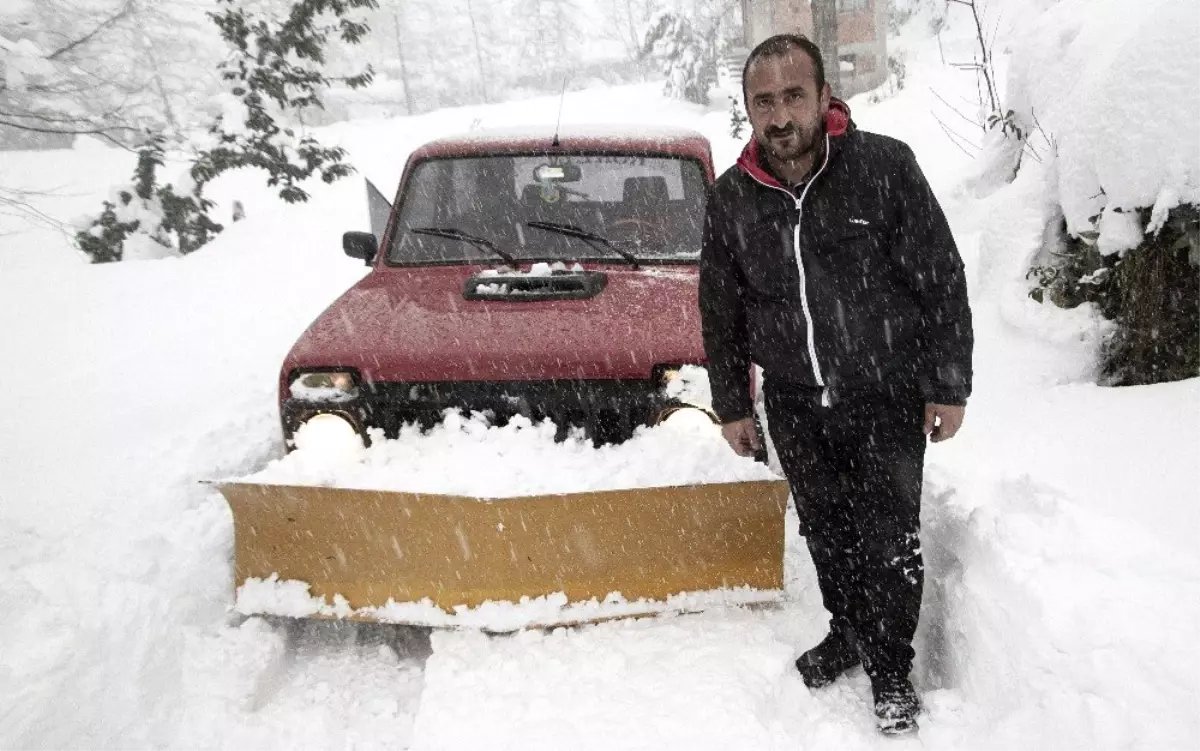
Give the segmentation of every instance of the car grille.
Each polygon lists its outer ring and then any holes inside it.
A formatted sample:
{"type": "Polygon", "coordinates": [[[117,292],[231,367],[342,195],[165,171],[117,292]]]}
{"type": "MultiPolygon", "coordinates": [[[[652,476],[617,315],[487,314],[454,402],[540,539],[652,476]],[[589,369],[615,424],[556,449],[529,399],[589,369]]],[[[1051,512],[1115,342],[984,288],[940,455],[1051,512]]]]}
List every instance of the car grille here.
{"type": "MultiPolygon", "coordinates": [[[[394,438],[405,424],[416,423],[427,428],[440,422],[446,409],[488,413],[495,424],[504,424],[515,415],[522,415],[536,422],[549,418],[558,426],[558,440],[565,438],[573,427],[582,427],[597,445],[627,440],[638,426],[653,424],[659,413],[670,404],[656,379],[589,380],[385,383],[366,384],[357,400],[337,405],[337,411],[353,418],[362,429],[374,427],[382,429],[387,437],[394,438]]],[[[284,408],[284,430],[288,438],[301,423],[322,409],[317,405],[289,400],[284,408]]]]}

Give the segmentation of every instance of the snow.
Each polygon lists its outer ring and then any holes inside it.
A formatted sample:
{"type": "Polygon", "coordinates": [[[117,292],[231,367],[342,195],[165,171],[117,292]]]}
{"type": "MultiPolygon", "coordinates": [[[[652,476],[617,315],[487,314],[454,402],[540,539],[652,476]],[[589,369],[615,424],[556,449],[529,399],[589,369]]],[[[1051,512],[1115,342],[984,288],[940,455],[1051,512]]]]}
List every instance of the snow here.
{"type": "Polygon", "coordinates": [[[416,718],[414,749],[465,749],[756,748],[775,748],[768,721],[782,709],[776,695],[789,665],[789,649],[774,638],[768,627],[733,615],[726,620],[675,619],[649,626],[636,622],[607,625],[581,631],[525,632],[497,641],[472,633],[435,633],[432,643],[434,654],[426,665],[425,699],[432,709],[416,718]],[[596,713],[599,705],[612,708],[603,714],[596,713]]]}
{"type": "Polygon", "coordinates": [[[367,448],[326,451],[327,442],[314,447],[302,446],[241,481],[283,485],[308,485],[430,493],[487,498],[498,498],[648,487],[778,479],[766,466],[731,452],[717,428],[706,416],[700,423],[670,420],[653,428],[642,428],[626,443],[595,448],[579,430],[565,441],[555,442],[556,426],[548,420],[536,424],[519,415],[501,427],[492,427],[484,414],[465,415],[449,410],[442,423],[424,433],[415,425],[405,426],[397,439],[387,439],[377,432],[367,448]]]}
{"type": "Polygon", "coordinates": [[[494,632],[505,632],[562,624],[576,624],[622,617],[695,612],[733,606],[771,603],[780,600],[782,593],[775,590],[758,590],[748,587],[727,588],[700,592],[680,592],[662,601],[641,599],[629,601],[616,591],[608,593],[604,598],[570,603],[565,593],[559,592],[532,598],[523,596],[519,602],[488,601],[476,607],[458,606],[449,614],[427,598],[417,602],[396,602],[390,599],[384,606],[353,609],[343,597],[335,594],[332,605],[326,598],[310,595],[308,583],[295,580],[280,580],[274,575],[267,579],[251,577],[238,587],[234,608],[237,612],[249,615],[260,614],[293,617],[311,617],[363,619],[379,622],[427,626],[439,628],[466,628],[494,632]]]}
{"type": "Polygon", "coordinates": [[[294,398],[302,400],[318,402],[340,402],[354,399],[359,395],[356,388],[343,389],[335,386],[313,386],[306,383],[303,377],[297,377],[289,386],[289,393],[294,398]]]}
{"type": "Polygon", "coordinates": [[[1057,164],[1056,192],[1072,233],[1089,229],[1089,219],[1106,207],[1126,209],[1152,206],[1163,189],[1173,189],[1186,203],[1200,203],[1200,140],[1195,137],[1194,124],[1200,121],[1200,89],[1197,85],[1200,53],[1194,42],[1199,24],[1195,2],[1185,0],[1061,0],[1030,20],[1023,35],[1015,36],[1008,83],[1010,101],[1026,128],[1040,128],[1052,137],[1057,164]]]}
{"type": "MultiPolygon", "coordinates": [[[[529,276],[536,277],[543,277],[570,272],[579,273],[584,271],[584,267],[578,262],[569,267],[562,261],[557,261],[552,263],[542,262],[534,262],[527,271],[505,267],[498,269],[483,269],[479,275],[483,277],[494,277],[498,276],[511,277],[529,276]]],[[[486,292],[483,288],[488,285],[481,285],[479,289],[486,292]]]]}
{"type": "MultiPolygon", "coordinates": [[[[46,77],[51,76],[55,69],[54,64],[46,58],[47,53],[35,42],[29,39],[21,39],[14,42],[0,36],[0,49],[4,54],[0,59],[4,65],[1,71],[3,77],[0,81],[18,91],[24,90],[27,85],[36,84],[46,77]]],[[[17,8],[15,12],[20,13],[22,8],[17,8]]]]}
{"type": "Polygon", "coordinates": [[[1107,205],[1100,217],[1099,224],[1099,237],[1097,243],[1099,251],[1104,255],[1122,254],[1137,247],[1144,240],[1144,234],[1136,213],[1131,211],[1120,211],[1107,205]]]}
{"type": "Polygon", "coordinates": [[[667,396],[685,404],[697,406],[706,410],[711,410],[712,400],[711,389],[706,368],[694,365],[684,365],[677,371],[675,376],[668,381],[665,391],[667,396]]]}
{"type": "Polygon", "coordinates": [[[497,281],[477,284],[474,288],[474,293],[480,295],[521,297],[522,296],[544,294],[535,290],[509,286],[511,280],[529,277],[540,278],[583,273],[586,269],[579,263],[574,263],[569,267],[563,262],[557,261],[552,263],[544,262],[531,263],[529,270],[505,267],[497,269],[485,269],[478,273],[480,277],[497,279],[497,281]]]}
{"type": "MultiPolygon", "coordinates": [[[[201,252],[184,258],[94,267],[81,264],[58,227],[4,214],[0,221],[0,348],[19,376],[0,422],[0,644],[0,746],[11,747],[546,749],[1025,748],[1190,748],[1200,740],[1197,633],[1200,629],[1200,424],[1200,381],[1110,390],[1087,382],[1102,327],[1089,310],[1061,311],[1028,300],[1024,275],[1058,209],[1076,226],[1104,207],[1086,203],[1089,181],[1102,183],[1114,208],[1195,201],[1193,100],[1196,55],[1186,3],[1028,0],[1035,13],[1005,12],[1013,89],[1060,140],[1060,156],[983,199],[963,186],[975,166],[943,136],[932,117],[931,84],[948,96],[974,96],[971,78],[941,66],[936,46],[911,50],[906,89],[876,106],[852,100],[858,124],[908,140],[944,204],[967,263],[977,327],[976,389],[958,438],[930,448],[923,508],[927,585],[914,677],[927,709],[918,738],[891,742],[875,735],[866,677],[858,670],[829,688],[808,692],[789,664],[823,636],[826,618],[794,517],[788,519],[784,602],[772,607],[717,606],[703,612],[491,637],[470,629],[433,632],[366,624],[234,617],[231,515],[216,491],[198,481],[270,472],[283,453],[275,404],[279,363],[299,331],[365,271],[340,254],[340,232],[368,225],[359,181],[317,186],[309,206],[281,206],[251,173],[231,175],[210,188],[222,211],[241,199],[249,214],[201,252]]],[[[644,453],[594,450],[577,441],[554,445],[536,424],[491,430],[462,416],[425,436],[407,435],[379,455],[435,462],[443,475],[480,474],[523,489],[554,487],[548,460],[605,466],[624,483],[660,482],[665,473],[694,469],[678,450],[717,451],[716,441],[659,430],[639,436],[644,453]],[[474,468],[504,451],[522,458],[499,475],[474,468]]],[[[346,123],[325,130],[381,188],[394,187],[407,153],[427,139],[483,121],[489,126],[555,122],[558,96],[444,111],[401,120],[346,123]]],[[[92,143],[74,151],[0,154],[0,171],[58,223],[96,208],[111,184],[129,178],[130,155],[92,143]]],[[[710,109],[662,101],[651,84],[567,93],[564,122],[631,121],[696,129],[710,138],[719,170],[737,157],[721,96],[710,109]]],[[[262,596],[310,609],[303,584],[276,582],[262,596]]],[[[970,46],[953,26],[943,36],[948,58],[970,46]]]]}
{"type": "Polygon", "coordinates": [[[938,572],[936,597],[947,612],[939,639],[958,646],[958,659],[933,671],[940,683],[959,686],[997,714],[990,745],[1002,748],[1029,744],[1029,728],[1051,715],[1058,721],[1040,729],[1036,745],[1052,748],[1182,747],[1194,743],[1200,724],[1195,713],[1195,634],[1200,626],[1200,578],[1193,555],[1166,550],[1154,537],[1138,534],[1136,526],[1109,519],[1029,475],[1011,473],[996,482],[976,485],[970,494],[955,492],[925,532],[942,543],[929,548],[927,567],[938,572]]]}

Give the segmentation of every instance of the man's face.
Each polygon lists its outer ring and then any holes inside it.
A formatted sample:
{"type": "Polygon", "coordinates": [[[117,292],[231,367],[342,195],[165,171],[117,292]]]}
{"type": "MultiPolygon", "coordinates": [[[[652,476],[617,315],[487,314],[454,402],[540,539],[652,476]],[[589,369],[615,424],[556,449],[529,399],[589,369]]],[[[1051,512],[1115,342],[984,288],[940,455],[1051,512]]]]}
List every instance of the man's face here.
{"type": "Polygon", "coordinates": [[[817,147],[823,135],[823,122],[829,105],[830,89],[827,84],[818,88],[813,60],[801,49],[790,49],[785,55],[760,57],[750,66],[745,83],[748,113],[754,136],[770,156],[781,161],[792,161],[803,157],[817,147]]]}

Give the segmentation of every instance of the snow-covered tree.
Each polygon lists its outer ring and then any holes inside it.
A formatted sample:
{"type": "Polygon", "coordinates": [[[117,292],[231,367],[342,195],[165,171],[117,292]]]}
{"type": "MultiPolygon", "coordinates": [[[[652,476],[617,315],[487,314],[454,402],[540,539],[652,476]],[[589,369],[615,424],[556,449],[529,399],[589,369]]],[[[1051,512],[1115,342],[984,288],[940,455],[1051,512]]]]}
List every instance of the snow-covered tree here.
{"type": "MultiPolygon", "coordinates": [[[[303,113],[322,108],[322,93],[332,82],[323,69],[332,36],[347,44],[358,44],[369,28],[353,11],[375,7],[375,0],[296,0],[284,16],[273,18],[247,8],[237,0],[218,0],[219,11],[208,14],[232,52],[219,68],[228,89],[218,98],[221,109],[195,143],[188,176],[176,184],[159,181],[158,169],[164,163],[164,135],[155,132],[141,145],[133,187],[118,191],[114,200],[106,201],[102,214],[77,236],[80,248],[96,261],[122,260],[131,237],[144,246],[147,239],[167,250],[186,254],[202,246],[222,228],[206,214],[213,204],[202,196],[206,184],[227,170],[250,167],[266,171],[268,185],[279,188],[280,198],[288,202],[306,201],[309,195],[299,184],[315,175],[328,183],[353,172],[341,147],[325,147],[303,129],[303,113]]],[[[369,68],[342,81],[354,89],[368,84],[373,71],[369,68]]]]}
{"type": "Polygon", "coordinates": [[[642,49],[645,29],[647,30],[664,4],[658,0],[603,0],[598,8],[602,22],[599,32],[601,36],[619,43],[623,48],[628,59],[633,60],[639,57],[642,49]]]}
{"type": "Polygon", "coordinates": [[[666,79],[663,90],[666,97],[702,104],[708,104],[708,90],[716,79],[717,52],[714,33],[698,27],[689,17],[676,12],[664,11],[656,15],[651,21],[643,38],[642,56],[653,57],[659,61],[666,79]]]}
{"type": "Polygon", "coordinates": [[[524,38],[522,47],[521,64],[524,72],[543,79],[560,76],[577,62],[579,57],[575,41],[581,32],[579,25],[580,8],[575,0],[518,0],[516,8],[524,38]]]}
{"type": "Polygon", "coordinates": [[[136,142],[145,128],[182,130],[195,102],[220,88],[215,68],[224,52],[204,13],[205,4],[179,0],[39,0],[35,2],[0,3],[0,144],[68,143],[74,135],[89,134],[128,145],[136,142]]]}

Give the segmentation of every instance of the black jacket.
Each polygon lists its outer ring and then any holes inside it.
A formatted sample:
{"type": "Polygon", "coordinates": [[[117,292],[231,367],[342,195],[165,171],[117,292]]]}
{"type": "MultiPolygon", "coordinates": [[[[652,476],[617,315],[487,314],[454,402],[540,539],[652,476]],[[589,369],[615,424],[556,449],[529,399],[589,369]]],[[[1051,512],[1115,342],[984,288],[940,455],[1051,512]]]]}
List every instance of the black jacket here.
{"type": "Polygon", "coordinates": [[[971,388],[972,326],[962,262],[943,213],[908,145],[889,137],[857,131],[844,104],[835,100],[826,121],[826,152],[801,197],[780,186],[759,164],[757,143],[752,139],[737,164],[717,179],[708,202],[700,267],[700,309],[715,411],[725,423],[751,415],[750,362],[760,364],[771,383],[823,389],[825,403],[853,397],[854,389],[909,374],[920,383],[928,402],[964,405],[971,388]]]}

